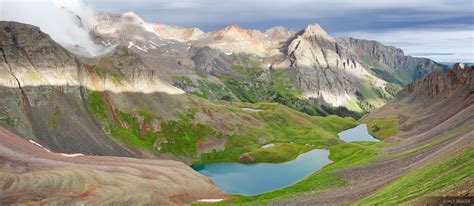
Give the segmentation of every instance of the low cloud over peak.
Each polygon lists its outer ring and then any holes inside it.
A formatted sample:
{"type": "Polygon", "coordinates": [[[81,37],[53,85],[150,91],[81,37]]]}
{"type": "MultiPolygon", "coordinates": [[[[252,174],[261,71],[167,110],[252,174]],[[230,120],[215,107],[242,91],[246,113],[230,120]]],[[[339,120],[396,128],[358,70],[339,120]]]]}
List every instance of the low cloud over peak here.
{"type": "Polygon", "coordinates": [[[21,0],[7,0],[1,2],[0,20],[13,21],[30,24],[37,26],[44,32],[50,35],[52,39],[66,46],[82,46],[90,55],[96,55],[102,52],[104,48],[94,43],[90,37],[89,33],[91,24],[90,20],[94,13],[93,9],[84,5],[80,0],[37,0],[33,1],[21,0]]]}

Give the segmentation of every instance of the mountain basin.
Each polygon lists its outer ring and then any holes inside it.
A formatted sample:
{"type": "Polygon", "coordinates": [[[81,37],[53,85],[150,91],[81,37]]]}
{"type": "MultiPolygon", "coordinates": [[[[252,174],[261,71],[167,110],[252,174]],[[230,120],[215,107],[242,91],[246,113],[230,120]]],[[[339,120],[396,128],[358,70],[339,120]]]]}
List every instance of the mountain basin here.
{"type": "Polygon", "coordinates": [[[367,126],[366,124],[361,124],[356,127],[349,129],[346,130],[338,134],[339,138],[346,142],[350,142],[367,141],[377,142],[381,141],[377,139],[368,133],[367,126]]]}
{"type": "Polygon", "coordinates": [[[329,151],[324,149],[315,149],[308,152],[301,154],[294,160],[282,163],[262,163],[246,164],[233,162],[215,163],[193,165],[193,169],[213,180],[216,185],[226,192],[232,194],[237,194],[249,196],[261,194],[282,188],[293,184],[303,179],[313,173],[319,170],[326,165],[333,162],[329,159],[329,151]]]}

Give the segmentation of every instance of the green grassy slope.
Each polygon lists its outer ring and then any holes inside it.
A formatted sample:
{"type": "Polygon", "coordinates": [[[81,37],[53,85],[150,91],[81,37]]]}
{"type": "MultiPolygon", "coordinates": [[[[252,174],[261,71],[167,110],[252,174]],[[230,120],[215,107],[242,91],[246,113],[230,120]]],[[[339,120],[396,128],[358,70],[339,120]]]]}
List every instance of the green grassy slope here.
{"type": "MultiPolygon", "coordinates": [[[[232,77],[224,75],[217,75],[222,84],[212,83],[205,77],[195,81],[183,76],[177,76],[173,78],[173,84],[194,95],[208,99],[215,99],[229,101],[236,101],[252,103],[265,102],[276,102],[301,112],[314,116],[325,116],[330,115],[349,116],[357,118],[364,112],[369,111],[360,109],[356,102],[353,106],[330,107],[317,104],[306,99],[301,98],[303,92],[296,87],[289,73],[284,70],[266,71],[261,67],[259,62],[248,62],[244,65],[252,65],[248,66],[234,65],[229,69],[237,75],[232,77]]],[[[378,101],[380,99],[372,90],[373,85],[365,85],[365,81],[364,84],[371,93],[369,95],[375,94],[371,101],[375,100],[374,106],[379,106],[384,100],[378,101]]],[[[366,99],[365,95],[360,98],[366,99]]]]}
{"type": "Polygon", "coordinates": [[[439,195],[438,191],[445,189],[469,177],[474,175],[474,146],[471,142],[471,145],[458,154],[453,154],[439,160],[432,162],[404,175],[376,192],[357,203],[357,205],[373,205],[382,204],[395,205],[416,199],[428,195],[439,195]]]}
{"type": "MultiPolygon", "coordinates": [[[[344,118],[335,116],[319,117],[314,117],[275,103],[234,103],[201,101],[197,102],[192,106],[177,113],[177,118],[166,118],[152,112],[145,107],[130,111],[121,110],[112,103],[111,99],[112,93],[90,92],[88,100],[88,107],[91,112],[100,122],[105,132],[118,141],[131,148],[142,149],[154,153],[167,153],[187,159],[191,163],[217,162],[230,161],[253,162],[282,162],[294,159],[297,155],[315,148],[327,148],[340,143],[337,133],[360,123],[352,118],[344,118]],[[264,145],[272,143],[277,146],[270,148],[260,148],[264,145]],[[242,108],[254,109],[254,111],[248,111],[242,108]]],[[[193,99],[197,98],[189,96],[193,99]]]]}
{"type": "Polygon", "coordinates": [[[386,138],[390,137],[395,136],[398,134],[398,118],[396,117],[392,117],[390,118],[383,118],[375,119],[371,121],[367,124],[368,132],[373,136],[378,139],[383,140],[386,138]]]}

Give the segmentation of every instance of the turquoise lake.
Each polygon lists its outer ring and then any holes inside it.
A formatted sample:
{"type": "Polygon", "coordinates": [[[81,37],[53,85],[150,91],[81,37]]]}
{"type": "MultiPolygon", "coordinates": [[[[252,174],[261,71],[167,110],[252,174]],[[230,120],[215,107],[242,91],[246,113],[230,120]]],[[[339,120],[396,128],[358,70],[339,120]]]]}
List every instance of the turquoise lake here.
{"type": "Polygon", "coordinates": [[[366,124],[361,124],[356,127],[343,131],[338,134],[339,138],[346,142],[350,142],[365,141],[379,142],[380,140],[377,139],[372,136],[368,133],[367,126],[366,124]]]}
{"type": "Polygon", "coordinates": [[[330,151],[323,149],[315,149],[300,155],[294,160],[282,163],[265,163],[245,164],[232,162],[222,163],[214,163],[198,165],[193,165],[193,169],[213,180],[216,185],[224,191],[231,194],[238,194],[250,196],[265,193],[291,185],[299,181],[332,162],[328,157],[330,151]]]}
{"type": "MultiPolygon", "coordinates": [[[[265,193],[292,185],[313,173],[319,170],[326,165],[332,162],[328,157],[330,151],[323,149],[316,149],[299,155],[295,160],[282,163],[263,163],[247,164],[232,162],[203,164],[201,165],[193,165],[193,169],[213,180],[216,185],[227,193],[234,194],[238,194],[250,196],[265,193]]],[[[356,127],[343,131],[338,134],[340,139],[347,142],[368,141],[379,142],[379,140],[370,135],[368,132],[366,124],[361,124],[356,127]]]]}

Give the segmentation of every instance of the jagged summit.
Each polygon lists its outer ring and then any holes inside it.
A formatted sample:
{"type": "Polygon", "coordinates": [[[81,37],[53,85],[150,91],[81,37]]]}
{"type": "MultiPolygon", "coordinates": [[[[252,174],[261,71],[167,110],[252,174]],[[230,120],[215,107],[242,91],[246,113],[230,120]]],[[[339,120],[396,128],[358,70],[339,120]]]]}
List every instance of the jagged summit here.
{"type": "Polygon", "coordinates": [[[240,29],[240,27],[236,24],[230,24],[224,29],[240,29]]]}
{"type": "Polygon", "coordinates": [[[301,30],[298,34],[299,35],[307,37],[314,36],[322,37],[328,39],[334,39],[318,24],[309,24],[305,29],[301,30]]]}
{"type": "Polygon", "coordinates": [[[460,62],[461,63],[456,63],[453,65],[453,69],[456,70],[464,70],[466,66],[465,65],[464,63],[460,62]]]}
{"type": "Polygon", "coordinates": [[[361,61],[364,65],[372,70],[377,75],[384,78],[390,82],[400,84],[407,84],[422,77],[431,71],[437,69],[445,70],[448,68],[443,65],[426,58],[420,58],[408,56],[405,55],[402,49],[392,46],[385,45],[377,41],[360,39],[349,37],[340,37],[335,40],[340,45],[350,49],[348,50],[361,61]],[[406,72],[408,78],[395,74],[391,74],[396,70],[402,72],[406,72]]]}
{"type": "Polygon", "coordinates": [[[424,96],[432,98],[436,98],[439,96],[445,96],[450,97],[453,95],[460,93],[459,97],[463,97],[463,94],[467,99],[474,91],[474,66],[466,66],[462,63],[455,63],[449,71],[438,70],[434,71],[420,79],[419,81],[409,84],[405,89],[400,92],[400,96],[404,96],[408,94],[416,95],[416,97],[420,97],[424,96]]]}
{"type": "Polygon", "coordinates": [[[210,36],[211,36],[213,40],[227,40],[246,41],[250,41],[255,40],[255,38],[259,32],[260,31],[255,31],[243,29],[238,26],[235,24],[231,24],[226,27],[222,29],[213,32],[212,31],[210,36]]]}
{"type": "MultiPolygon", "coordinates": [[[[359,39],[348,36],[343,36],[335,38],[340,42],[345,42],[343,43],[350,45],[348,46],[355,45],[369,45],[373,47],[384,48],[389,51],[396,54],[396,55],[403,56],[405,55],[403,50],[399,48],[392,46],[387,46],[378,41],[374,40],[367,40],[359,39]]],[[[377,52],[377,50],[375,48],[373,52],[377,52]]]]}
{"type": "MultiPolygon", "coordinates": [[[[227,70],[221,65],[232,65],[238,63],[225,57],[237,54],[249,54],[257,56],[264,66],[295,71],[293,82],[302,91],[305,98],[319,99],[332,106],[340,106],[352,101],[357,101],[357,85],[369,77],[375,81],[375,87],[382,88],[386,81],[398,84],[406,84],[421,77],[439,65],[428,59],[405,56],[402,50],[398,48],[384,45],[375,41],[360,40],[351,38],[334,38],[318,24],[310,24],[296,34],[291,30],[281,26],[272,27],[264,31],[243,28],[236,24],[230,24],[223,28],[210,32],[204,32],[196,28],[187,28],[163,24],[147,23],[139,23],[134,12],[120,15],[125,17],[126,22],[119,18],[117,23],[113,18],[105,18],[103,22],[98,21],[105,32],[98,32],[98,36],[105,37],[108,42],[116,43],[118,38],[121,44],[135,50],[139,53],[150,53],[150,59],[146,62],[155,67],[159,67],[162,76],[190,76],[196,78],[187,68],[191,68],[208,73],[218,73],[227,70]],[[407,74],[408,78],[403,75],[392,75],[396,70],[407,74]],[[210,50],[201,49],[209,46],[210,50]]],[[[374,107],[380,106],[385,100],[379,100],[374,107]]]]}
{"type": "Polygon", "coordinates": [[[159,37],[165,39],[169,39],[184,42],[192,40],[198,40],[202,38],[204,34],[205,33],[201,30],[197,28],[188,28],[170,25],[162,24],[157,24],[153,27],[156,33],[159,37]]]}
{"type": "Polygon", "coordinates": [[[270,28],[265,31],[264,34],[267,35],[268,38],[275,39],[285,39],[285,40],[293,36],[295,32],[292,30],[282,26],[276,26],[271,28],[270,28]]]}
{"type": "MultiPolygon", "coordinates": [[[[148,62],[152,63],[153,67],[165,64],[165,68],[173,68],[160,75],[172,76],[177,74],[167,74],[171,71],[178,74],[188,70],[179,71],[178,67],[182,66],[183,62],[188,62],[187,68],[195,67],[210,73],[225,70],[221,66],[235,64],[232,60],[219,58],[219,52],[227,56],[235,54],[250,54],[258,56],[264,62],[264,66],[298,71],[295,75],[294,84],[303,91],[303,97],[318,99],[332,106],[340,106],[353,101],[357,101],[357,84],[369,77],[375,81],[375,87],[380,88],[387,82],[399,84],[406,84],[421,77],[440,65],[428,59],[405,56],[402,50],[398,48],[384,45],[375,41],[360,40],[348,37],[334,38],[318,24],[310,24],[296,34],[291,30],[281,26],[273,27],[263,31],[242,28],[236,24],[230,24],[225,27],[212,32],[204,32],[196,28],[186,28],[162,24],[146,23],[140,23],[133,12],[120,15],[132,19],[124,23],[120,18],[118,22],[110,21],[101,22],[107,33],[99,33],[98,36],[111,36],[108,41],[115,42],[117,38],[107,32],[119,37],[120,43],[143,52],[159,53],[161,57],[177,51],[182,55],[187,55],[190,48],[196,48],[191,50],[192,60],[187,61],[179,60],[168,60],[163,63],[151,58],[148,62]],[[209,47],[216,54],[212,55],[205,55],[199,48],[209,47]],[[396,70],[407,74],[408,78],[393,74],[396,70]],[[202,68],[199,66],[203,61],[209,63],[202,68]],[[177,49],[180,43],[184,44],[181,49],[177,49]]],[[[378,107],[385,101],[381,100],[373,107],[378,107]]],[[[169,56],[175,58],[176,54],[169,56]]]]}

